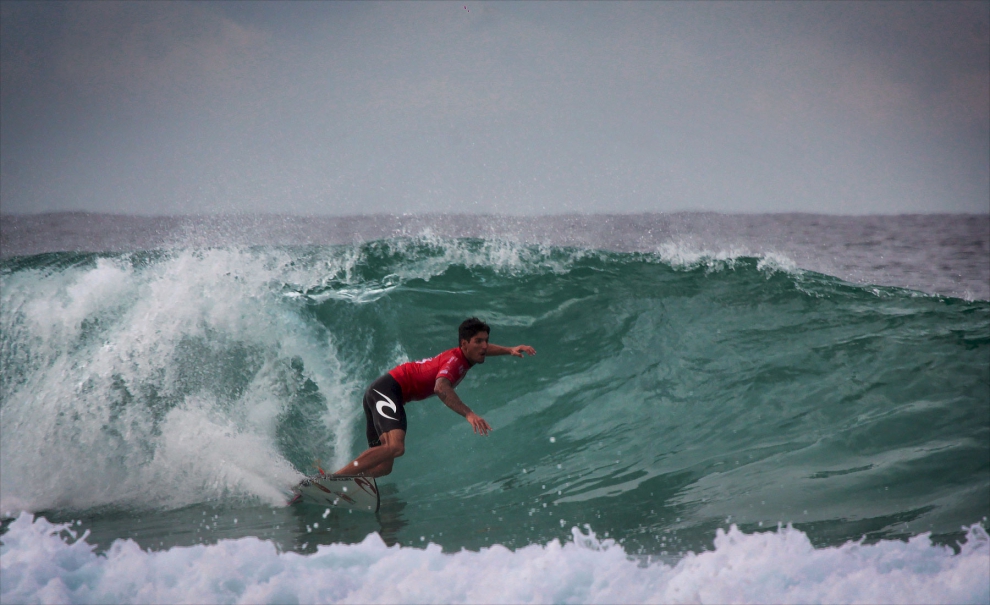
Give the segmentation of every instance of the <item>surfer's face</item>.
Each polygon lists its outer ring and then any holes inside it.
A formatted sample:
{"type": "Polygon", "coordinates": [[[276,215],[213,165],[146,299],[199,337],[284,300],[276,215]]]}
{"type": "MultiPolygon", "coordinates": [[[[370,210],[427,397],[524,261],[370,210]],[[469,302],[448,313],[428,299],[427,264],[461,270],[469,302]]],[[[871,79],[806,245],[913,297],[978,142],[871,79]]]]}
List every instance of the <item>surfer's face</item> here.
{"type": "Polygon", "coordinates": [[[470,363],[475,364],[484,363],[487,351],[489,335],[487,332],[479,332],[473,336],[470,340],[462,340],[460,347],[465,357],[470,363]]]}

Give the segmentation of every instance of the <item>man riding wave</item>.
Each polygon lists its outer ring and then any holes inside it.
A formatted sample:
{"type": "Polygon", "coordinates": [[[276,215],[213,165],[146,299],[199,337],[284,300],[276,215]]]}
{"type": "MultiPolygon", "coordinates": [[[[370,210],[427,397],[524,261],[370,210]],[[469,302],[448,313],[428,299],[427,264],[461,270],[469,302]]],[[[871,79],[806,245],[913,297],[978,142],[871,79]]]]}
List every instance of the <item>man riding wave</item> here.
{"type": "Polygon", "coordinates": [[[391,473],[394,460],[404,454],[404,441],[407,425],[404,405],[409,402],[425,399],[436,394],[445,405],[468,420],[476,434],[486,436],[491,430],[491,426],[464,404],[454,389],[461,381],[472,366],[483,363],[488,356],[511,355],[523,358],[523,354],[536,355],[533,347],[526,345],[505,347],[489,343],[490,327],[475,316],[462,322],[458,329],[459,346],[427,359],[401,364],[374,381],[365,393],[363,403],[366,420],[366,432],[369,448],[334,474],[342,476],[383,476],[391,473]]]}

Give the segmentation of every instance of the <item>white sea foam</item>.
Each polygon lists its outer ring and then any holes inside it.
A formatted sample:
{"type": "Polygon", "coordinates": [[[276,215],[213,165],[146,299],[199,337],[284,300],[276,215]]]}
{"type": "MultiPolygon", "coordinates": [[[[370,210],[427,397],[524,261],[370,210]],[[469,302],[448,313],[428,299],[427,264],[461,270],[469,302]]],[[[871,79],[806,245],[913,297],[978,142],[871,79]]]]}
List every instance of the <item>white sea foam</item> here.
{"type": "Polygon", "coordinates": [[[587,250],[573,250],[566,254],[554,254],[555,249],[548,245],[530,245],[506,238],[489,238],[479,242],[439,237],[428,228],[412,238],[389,241],[388,245],[392,252],[406,257],[407,261],[401,269],[400,275],[405,279],[417,278],[427,280],[442,273],[452,266],[463,266],[467,268],[487,268],[500,273],[513,275],[535,273],[567,273],[574,261],[587,254],[587,250]]]}
{"type": "Polygon", "coordinates": [[[157,602],[234,603],[416,603],[425,602],[516,603],[987,603],[990,599],[990,549],[986,532],[978,525],[971,526],[959,552],[932,544],[926,534],[907,541],[882,541],[872,545],[850,542],[838,547],[814,548],[803,532],[789,528],[747,535],[733,526],[726,532],[719,529],[711,551],[686,556],[674,565],[632,559],[615,543],[572,528],[573,541],[527,546],[514,551],[498,545],[475,552],[446,553],[431,543],[425,549],[387,545],[374,533],[358,544],[321,545],[314,554],[280,553],[271,542],[250,538],[146,552],[131,540],[117,540],[105,554],[97,555],[84,534],[77,541],[69,527],[23,513],[12,523],[0,549],[0,599],[5,603],[145,603],[157,602]]]}
{"type": "Polygon", "coordinates": [[[661,260],[678,269],[693,269],[701,267],[715,271],[734,267],[737,260],[743,258],[758,258],[757,269],[770,273],[777,271],[799,274],[800,270],[797,263],[785,254],[774,251],[754,251],[745,247],[732,246],[725,248],[712,248],[683,241],[661,243],[654,252],[661,260]]]}
{"type": "Polygon", "coordinates": [[[83,508],[110,504],[177,507],[211,498],[251,498],[273,503],[284,501],[284,490],[300,476],[279,451],[276,433],[278,420],[307,380],[316,385],[324,400],[325,450],[335,453],[333,463],[343,464],[349,454],[354,412],[348,404],[356,387],[328,332],[293,310],[294,302],[278,295],[278,286],[293,258],[278,252],[257,253],[233,248],[195,251],[175,251],[148,264],[133,264],[127,256],[54,271],[24,271],[4,276],[0,327],[13,342],[30,344],[12,348],[4,383],[0,451],[0,509],[35,511],[53,507],[83,508]]]}

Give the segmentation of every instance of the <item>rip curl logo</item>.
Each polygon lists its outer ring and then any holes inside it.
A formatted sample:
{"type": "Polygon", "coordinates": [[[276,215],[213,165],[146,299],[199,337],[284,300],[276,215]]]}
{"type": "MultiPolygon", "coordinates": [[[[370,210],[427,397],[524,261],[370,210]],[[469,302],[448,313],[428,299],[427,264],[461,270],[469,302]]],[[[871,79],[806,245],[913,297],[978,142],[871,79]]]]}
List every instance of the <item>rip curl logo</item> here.
{"type": "Polygon", "coordinates": [[[360,487],[367,493],[377,496],[377,491],[375,488],[373,483],[362,477],[359,477],[354,480],[356,484],[360,487]]]}
{"type": "Polygon", "coordinates": [[[393,414],[397,412],[396,404],[387,396],[376,389],[375,392],[385,399],[384,401],[378,401],[376,404],[376,409],[381,416],[397,421],[398,419],[385,413],[382,408],[390,408],[393,414]]]}

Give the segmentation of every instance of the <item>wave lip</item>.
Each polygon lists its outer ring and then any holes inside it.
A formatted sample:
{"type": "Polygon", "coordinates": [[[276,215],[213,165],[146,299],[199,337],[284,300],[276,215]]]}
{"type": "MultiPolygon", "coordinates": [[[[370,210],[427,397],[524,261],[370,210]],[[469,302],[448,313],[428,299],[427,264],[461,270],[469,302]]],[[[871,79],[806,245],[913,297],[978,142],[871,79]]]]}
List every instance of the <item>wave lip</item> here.
{"type": "Polygon", "coordinates": [[[23,512],[10,526],[0,546],[1,597],[4,602],[33,603],[201,602],[206,603],[304,602],[315,603],[346,602],[377,603],[391,602],[671,603],[985,603],[990,601],[990,541],[982,526],[972,525],[957,554],[949,547],[932,545],[926,533],[907,541],[854,542],[815,550],[805,533],[789,527],[772,532],[746,534],[733,525],[727,532],[719,528],[712,551],[687,555],[674,565],[633,560],[615,543],[572,528],[573,541],[528,546],[512,551],[502,546],[446,554],[434,543],[423,549],[398,546],[389,547],[374,533],[358,544],[320,546],[315,554],[279,553],[273,543],[253,538],[147,552],[130,540],[117,540],[105,555],[98,555],[86,540],[88,532],[77,538],[70,524],[56,524],[23,512]]]}

